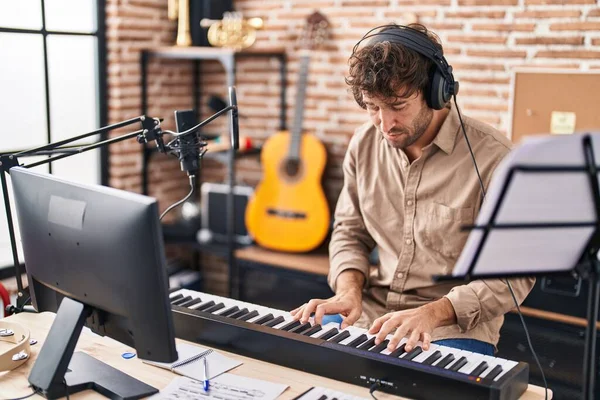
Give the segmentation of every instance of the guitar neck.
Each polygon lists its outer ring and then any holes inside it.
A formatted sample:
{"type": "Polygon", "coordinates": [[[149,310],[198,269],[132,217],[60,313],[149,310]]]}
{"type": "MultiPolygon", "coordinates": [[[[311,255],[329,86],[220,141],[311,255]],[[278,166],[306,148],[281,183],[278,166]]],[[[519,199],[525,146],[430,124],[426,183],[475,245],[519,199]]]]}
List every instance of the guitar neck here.
{"type": "Polygon", "coordinates": [[[309,63],[310,59],[309,55],[303,55],[300,59],[299,79],[298,80],[295,107],[294,121],[291,133],[290,147],[289,149],[288,158],[295,160],[300,159],[300,150],[304,109],[304,105],[306,96],[306,88],[307,84],[309,63]]]}

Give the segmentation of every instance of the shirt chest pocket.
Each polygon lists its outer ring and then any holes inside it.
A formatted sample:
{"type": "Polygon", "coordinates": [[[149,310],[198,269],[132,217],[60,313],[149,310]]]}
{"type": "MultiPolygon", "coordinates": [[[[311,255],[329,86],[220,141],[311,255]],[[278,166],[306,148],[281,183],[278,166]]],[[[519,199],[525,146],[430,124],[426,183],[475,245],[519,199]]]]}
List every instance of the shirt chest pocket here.
{"type": "Polygon", "coordinates": [[[425,246],[430,248],[435,251],[448,258],[457,259],[461,252],[466,242],[469,232],[461,230],[462,226],[473,224],[473,208],[453,208],[440,203],[433,203],[424,207],[423,231],[424,235],[423,241],[425,246]]]}

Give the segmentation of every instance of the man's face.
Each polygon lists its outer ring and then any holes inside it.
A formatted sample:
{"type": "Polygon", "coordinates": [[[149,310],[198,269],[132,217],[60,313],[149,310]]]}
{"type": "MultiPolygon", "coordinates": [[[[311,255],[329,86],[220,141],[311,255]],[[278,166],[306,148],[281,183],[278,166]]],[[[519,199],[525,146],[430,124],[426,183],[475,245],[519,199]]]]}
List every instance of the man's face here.
{"type": "Polygon", "coordinates": [[[408,98],[389,99],[374,97],[369,97],[368,93],[363,92],[363,99],[372,122],[387,141],[393,148],[403,149],[415,143],[425,132],[433,117],[433,110],[429,108],[423,98],[422,93],[417,93],[408,98]]]}

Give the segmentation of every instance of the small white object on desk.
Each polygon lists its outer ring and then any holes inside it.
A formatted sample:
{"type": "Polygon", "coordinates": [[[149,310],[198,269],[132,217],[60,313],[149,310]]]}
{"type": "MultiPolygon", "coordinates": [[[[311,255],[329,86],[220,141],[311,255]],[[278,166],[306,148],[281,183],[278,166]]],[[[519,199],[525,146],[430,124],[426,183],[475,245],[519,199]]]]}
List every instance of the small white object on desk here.
{"type": "Polygon", "coordinates": [[[164,389],[154,396],[149,398],[153,400],[186,400],[201,399],[236,400],[274,400],[286,390],[287,385],[273,383],[257,379],[244,377],[228,373],[225,373],[210,381],[210,389],[206,392],[203,388],[203,382],[184,377],[177,377],[164,389]]]}

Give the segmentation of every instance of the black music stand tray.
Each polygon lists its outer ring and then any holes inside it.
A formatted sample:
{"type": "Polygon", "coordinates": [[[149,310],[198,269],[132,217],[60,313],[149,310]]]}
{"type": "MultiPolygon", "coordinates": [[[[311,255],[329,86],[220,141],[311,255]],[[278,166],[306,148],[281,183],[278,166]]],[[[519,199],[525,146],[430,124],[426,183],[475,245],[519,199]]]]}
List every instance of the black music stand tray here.
{"type": "Polygon", "coordinates": [[[583,400],[594,399],[596,368],[596,327],[598,319],[600,284],[600,262],[598,258],[600,246],[600,204],[599,169],[595,154],[600,154],[600,134],[577,134],[562,136],[545,136],[527,140],[509,154],[496,170],[475,225],[467,227],[471,232],[451,276],[437,279],[479,279],[576,274],[589,281],[589,290],[583,372],[583,400]]]}

